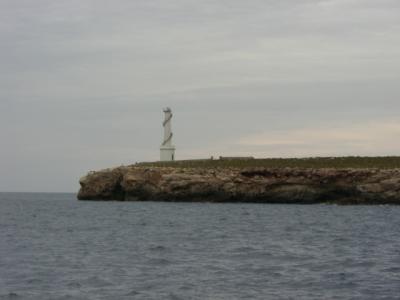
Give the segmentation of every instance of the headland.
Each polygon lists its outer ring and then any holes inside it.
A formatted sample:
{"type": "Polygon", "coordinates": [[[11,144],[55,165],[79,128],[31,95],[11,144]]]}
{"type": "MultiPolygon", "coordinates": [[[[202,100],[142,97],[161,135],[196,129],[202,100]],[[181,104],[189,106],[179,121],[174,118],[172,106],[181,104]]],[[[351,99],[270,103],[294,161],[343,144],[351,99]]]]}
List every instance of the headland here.
{"type": "Polygon", "coordinates": [[[320,158],[290,159],[242,159],[238,158],[211,160],[194,160],[167,162],[143,163],[90,172],[80,180],[81,189],[78,194],[78,199],[83,200],[155,201],[178,201],[277,203],[306,204],[323,203],[346,204],[400,204],[400,157],[353,157],[331,158],[320,158]]]}

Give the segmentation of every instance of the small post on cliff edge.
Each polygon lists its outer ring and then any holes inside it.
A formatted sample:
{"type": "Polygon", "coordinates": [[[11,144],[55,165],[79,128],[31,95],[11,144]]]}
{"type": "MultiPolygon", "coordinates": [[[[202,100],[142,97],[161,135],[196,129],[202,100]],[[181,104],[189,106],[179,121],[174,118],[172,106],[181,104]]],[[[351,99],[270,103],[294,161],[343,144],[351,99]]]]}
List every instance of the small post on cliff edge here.
{"type": "Polygon", "coordinates": [[[175,148],[172,144],[172,138],[173,136],[171,124],[171,120],[173,115],[171,109],[167,107],[163,110],[165,115],[165,118],[163,122],[164,132],[164,139],[162,144],[160,148],[160,160],[163,161],[174,161],[175,159],[175,148]]]}

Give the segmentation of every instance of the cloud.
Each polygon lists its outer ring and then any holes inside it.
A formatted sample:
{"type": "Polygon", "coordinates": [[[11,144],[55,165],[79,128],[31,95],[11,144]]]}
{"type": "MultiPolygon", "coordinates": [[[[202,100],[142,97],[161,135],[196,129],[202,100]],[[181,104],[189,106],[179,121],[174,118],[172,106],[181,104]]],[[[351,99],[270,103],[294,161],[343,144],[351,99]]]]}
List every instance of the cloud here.
{"type": "Polygon", "coordinates": [[[64,1],[42,0],[2,0],[0,4],[0,137],[2,141],[0,160],[0,190],[77,190],[77,178],[87,170],[137,161],[157,159],[161,133],[162,106],[171,106],[175,112],[174,129],[178,158],[197,158],[221,155],[291,156],[334,153],[341,154],[390,153],[398,148],[393,129],[376,125],[382,134],[394,137],[381,140],[377,131],[372,139],[380,142],[366,150],[369,140],[360,140],[366,133],[353,124],[369,124],[395,120],[400,107],[399,97],[400,63],[400,2],[396,0],[251,0],[203,0],[138,1],[76,0],[64,1]],[[354,132],[353,140],[345,138],[346,128],[354,132]],[[38,169],[43,169],[43,174],[32,179],[38,169]]]}
{"type": "Polygon", "coordinates": [[[304,128],[284,130],[278,130],[241,137],[236,146],[250,149],[254,149],[266,156],[288,157],[289,156],[329,156],[352,155],[368,156],[375,155],[397,155],[400,151],[400,121],[393,120],[389,121],[383,120],[384,121],[367,122],[359,123],[343,126],[338,126],[322,128],[304,128]],[[264,148],[263,152],[259,151],[264,148]]]}

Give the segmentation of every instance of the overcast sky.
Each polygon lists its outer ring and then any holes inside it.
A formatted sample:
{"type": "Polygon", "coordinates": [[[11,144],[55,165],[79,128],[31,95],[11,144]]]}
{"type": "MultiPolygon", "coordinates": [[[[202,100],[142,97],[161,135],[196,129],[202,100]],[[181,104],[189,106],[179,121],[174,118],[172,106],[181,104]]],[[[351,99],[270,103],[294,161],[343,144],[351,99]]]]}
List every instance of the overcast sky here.
{"type": "Polygon", "coordinates": [[[0,191],[44,191],[77,192],[79,178],[88,171],[142,161],[158,160],[162,134],[163,106],[170,106],[174,111],[173,128],[177,159],[198,158],[223,155],[252,155],[258,157],[293,157],[349,155],[400,155],[400,0],[155,0],[91,0],[0,0],[0,191]]]}

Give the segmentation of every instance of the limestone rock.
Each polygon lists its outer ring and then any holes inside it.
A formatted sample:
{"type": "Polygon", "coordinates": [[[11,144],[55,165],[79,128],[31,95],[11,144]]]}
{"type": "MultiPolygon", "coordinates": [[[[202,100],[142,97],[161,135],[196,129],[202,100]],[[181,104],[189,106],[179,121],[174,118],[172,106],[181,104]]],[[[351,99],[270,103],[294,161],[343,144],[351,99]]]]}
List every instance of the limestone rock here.
{"type": "Polygon", "coordinates": [[[78,194],[78,199],[85,200],[92,200],[185,201],[236,202],[293,203],[327,203],[350,204],[400,204],[400,169],[387,170],[369,169],[311,169],[289,168],[205,169],[158,168],[151,168],[135,166],[129,166],[92,172],[80,180],[81,188],[78,194]]]}
{"type": "Polygon", "coordinates": [[[111,169],[103,170],[96,172],[91,172],[87,175],[81,178],[80,181],[81,188],[78,194],[78,199],[83,200],[124,200],[123,191],[121,185],[122,173],[120,169],[116,168],[117,169],[111,169]]]}

